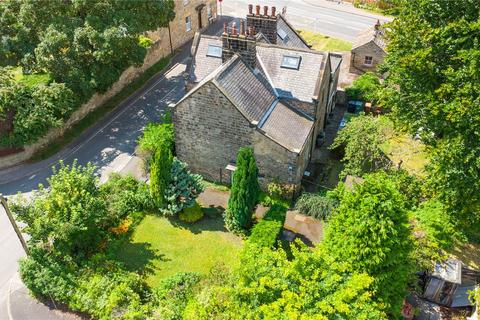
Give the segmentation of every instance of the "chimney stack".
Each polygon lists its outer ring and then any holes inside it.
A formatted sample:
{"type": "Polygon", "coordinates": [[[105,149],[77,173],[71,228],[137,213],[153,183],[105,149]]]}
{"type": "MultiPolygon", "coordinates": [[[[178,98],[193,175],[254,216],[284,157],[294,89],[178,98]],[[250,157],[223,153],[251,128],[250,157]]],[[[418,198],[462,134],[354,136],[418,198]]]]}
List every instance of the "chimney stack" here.
{"type": "Polygon", "coordinates": [[[269,9],[267,5],[263,7],[263,14],[260,14],[260,5],[255,5],[255,14],[252,14],[251,11],[252,5],[248,5],[249,13],[247,16],[247,22],[246,26],[249,31],[251,26],[254,32],[250,32],[250,35],[260,32],[267,38],[270,43],[275,44],[277,43],[277,26],[278,18],[276,15],[276,7],[272,6],[270,17],[268,14],[269,9]]]}
{"type": "Polygon", "coordinates": [[[254,36],[254,31],[252,27],[246,28],[245,20],[240,20],[240,34],[239,36],[237,26],[234,21],[229,29],[229,26],[224,24],[224,32],[222,35],[222,62],[226,62],[233,56],[236,54],[239,54],[244,62],[251,67],[254,68],[256,67],[256,40],[254,36]],[[248,33],[245,31],[248,30],[248,33]]]}
{"type": "Polygon", "coordinates": [[[252,15],[253,13],[253,5],[251,4],[249,4],[248,7],[249,14],[252,15]]]}

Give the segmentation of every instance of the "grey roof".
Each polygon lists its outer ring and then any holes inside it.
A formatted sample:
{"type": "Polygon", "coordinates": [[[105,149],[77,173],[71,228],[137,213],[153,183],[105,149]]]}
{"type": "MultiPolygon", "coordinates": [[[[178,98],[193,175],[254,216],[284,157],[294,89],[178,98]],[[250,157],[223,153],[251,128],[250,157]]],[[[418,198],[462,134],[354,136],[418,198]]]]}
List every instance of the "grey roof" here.
{"type": "Polygon", "coordinates": [[[297,153],[298,153],[302,150],[313,127],[313,121],[305,116],[295,111],[285,103],[281,101],[278,101],[273,108],[270,113],[266,115],[266,119],[262,121],[260,129],[264,131],[266,135],[286,148],[297,153]]]}
{"type": "Polygon", "coordinates": [[[325,53],[315,51],[310,49],[306,50],[286,48],[273,45],[261,44],[257,44],[257,60],[259,67],[276,90],[280,96],[287,98],[292,98],[311,103],[313,98],[317,98],[318,92],[317,84],[324,68],[324,64],[326,59],[325,53]],[[290,56],[301,57],[301,62],[298,70],[290,69],[281,67],[282,61],[284,56],[290,56]]]}
{"type": "Polygon", "coordinates": [[[232,59],[233,61],[221,72],[215,77],[215,81],[225,94],[239,109],[247,118],[249,121],[258,123],[271,105],[275,101],[276,97],[272,89],[260,73],[253,72],[243,61],[237,54],[232,59]]]}
{"type": "Polygon", "coordinates": [[[353,46],[352,49],[353,50],[371,42],[375,44],[384,51],[386,50],[386,46],[385,33],[384,29],[381,26],[377,31],[376,26],[373,26],[359,33],[353,46]]]}
{"type": "Polygon", "coordinates": [[[198,40],[194,38],[194,44],[195,48],[195,52],[192,52],[193,56],[191,63],[189,66],[190,81],[194,82],[198,82],[200,81],[219,67],[222,63],[222,58],[213,57],[207,56],[208,45],[222,46],[221,38],[213,36],[204,35],[200,35],[198,40]],[[195,43],[195,40],[199,41],[195,43]]]}
{"type": "Polygon", "coordinates": [[[330,53],[330,58],[331,72],[335,72],[339,66],[343,59],[341,54],[330,53]]]}
{"type": "Polygon", "coordinates": [[[306,49],[310,48],[307,43],[287,20],[279,13],[277,23],[277,44],[282,45],[288,47],[306,49]],[[278,34],[278,30],[283,30],[287,35],[283,40],[278,34]]]}

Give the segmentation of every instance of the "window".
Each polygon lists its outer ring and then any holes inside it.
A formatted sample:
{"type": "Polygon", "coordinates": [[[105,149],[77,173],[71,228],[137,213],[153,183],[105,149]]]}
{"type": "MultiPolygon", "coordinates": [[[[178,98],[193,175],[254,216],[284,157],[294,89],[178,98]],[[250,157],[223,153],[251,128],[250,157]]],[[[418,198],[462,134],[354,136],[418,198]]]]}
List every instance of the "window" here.
{"type": "Polygon", "coordinates": [[[183,0],[183,4],[184,6],[188,5],[189,1],[190,0],[183,0]]]}
{"type": "Polygon", "coordinates": [[[300,65],[301,59],[301,57],[289,56],[283,56],[281,67],[285,68],[298,70],[300,65]]]}
{"type": "Polygon", "coordinates": [[[186,30],[187,32],[191,30],[191,17],[189,16],[188,15],[185,19],[186,26],[186,30]]]}
{"type": "Polygon", "coordinates": [[[365,56],[364,65],[369,65],[369,66],[373,64],[373,57],[371,56],[365,56]]]}
{"type": "Polygon", "coordinates": [[[282,40],[285,42],[288,41],[289,38],[286,32],[282,29],[278,29],[277,32],[277,34],[280,38],[282,40]]]}
{"type": "Polygon", "coordinates": [[[208,47],[207,52],[207,56],[211,57],[215,57],[220,58],[222,57],[222,47],[215,45],[213,45],[209,44],[208,47]]]}

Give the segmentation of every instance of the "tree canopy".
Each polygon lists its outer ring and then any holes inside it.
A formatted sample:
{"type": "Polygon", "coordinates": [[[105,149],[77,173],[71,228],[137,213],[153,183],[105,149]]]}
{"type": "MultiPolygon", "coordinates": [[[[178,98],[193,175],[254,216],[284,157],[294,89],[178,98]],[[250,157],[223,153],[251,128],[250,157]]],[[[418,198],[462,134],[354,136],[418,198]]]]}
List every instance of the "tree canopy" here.
{"type": "Polygon", "coordinates": [[[420,133],[424,142],[431,148],[432,155],[429,168],[431,187],[459,223],[477,237],[480,229],[480,102],[480,69],[478,65],[480,58],[480,26],[478,22],[480,17],[480,2],[473,0],[458,1],[442,0],[404,0],[397,18],[388,26],[388,54],[385,61],[387,94],[387,104],[391,106],[397,119],[414,134],[420,133]]]}

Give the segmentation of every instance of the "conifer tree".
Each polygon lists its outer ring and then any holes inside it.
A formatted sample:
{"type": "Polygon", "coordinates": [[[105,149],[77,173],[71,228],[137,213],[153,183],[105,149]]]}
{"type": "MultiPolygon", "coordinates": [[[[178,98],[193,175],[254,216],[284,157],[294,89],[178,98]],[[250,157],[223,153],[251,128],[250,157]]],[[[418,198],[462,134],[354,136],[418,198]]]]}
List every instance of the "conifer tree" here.
{"type": "Polygon", "coordinates": [[[159,209],[163,206],[165,201],[164,197],[165,191],[170,181],[170,173],[173,157],[170,147],[163,142],[155,151],[152,157],[150,165],[150,191],[152,198],[159,209]]]}
{"type": "Polygon", "coordinates": [[[237,168],[234,173],[231,191],[227,209],[224,216],[226,227],[230,230],[236,232],[243,232],[249,228],[252,222],[252,212],[257,200],[260,189],[258,182],[258,170],[252,148],[245,147],[240,149],[237,155],[237,168]]]}

